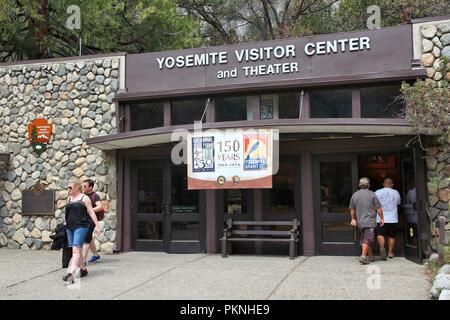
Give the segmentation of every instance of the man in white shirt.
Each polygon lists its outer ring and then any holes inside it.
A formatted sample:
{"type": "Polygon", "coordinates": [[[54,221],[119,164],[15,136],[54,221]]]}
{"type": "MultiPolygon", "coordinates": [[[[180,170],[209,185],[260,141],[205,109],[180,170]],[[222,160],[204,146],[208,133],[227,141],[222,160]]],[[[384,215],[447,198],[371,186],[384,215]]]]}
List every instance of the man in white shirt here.
{"type": "Polygon", "coordinates": [[[377,190],[375,193],[381,203],[384,215],[384,225],[380,227],[378,216],[377,219],[377,225],[376,229],[377,239],[380,249],[380,256],[381,260],[386,260],[385,239],[386,235],[388,238],[388,244],[389,250],[388,254],[389,258],[394,258],[394,250],[396,230],[398,222],[398,211],[397,207],[401,202],[401,198],[399,192],[393,189],[393,180],[389,178],[386,178],[383,184],[384,188],[377,190]]]}

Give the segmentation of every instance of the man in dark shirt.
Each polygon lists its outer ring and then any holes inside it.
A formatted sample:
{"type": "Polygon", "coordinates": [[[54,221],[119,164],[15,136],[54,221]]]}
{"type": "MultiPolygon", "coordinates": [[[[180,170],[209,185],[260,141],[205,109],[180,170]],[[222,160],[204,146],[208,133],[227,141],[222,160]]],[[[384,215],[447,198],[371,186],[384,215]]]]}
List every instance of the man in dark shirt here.
{"type": "MultiPolygon", "coordinates": [[[[99,222],[103,219],[104,211],[100,198],[93,190],[94,184],[93,180],[88,179],[83,181],[83,193],[88,196],[91,200],[93,208],[99,222]]],[[[93,255],[87,263],[93,263],[100,259],[100,256],[96,248],[95,242],[92,238],[93,231],[95,227],[91,219],[88,231],[83,248],[83,256],[86,258],[90,248],[93,255]]]]}
{"type": "Polygon", "coordinates": [[[359,261],[362,264],[368,264],[369,260],[368,256],[374,241],[374,232],[377,225],[376,219],[377,211],[380,219],[380,226],[384,226],[383,210],[382,212],[381,204],[375,193],[369,190],[370,182],[368,178],[360,178],[359,185],[360,190],[357,191],[352,195],[349,206],[351,214],[351,225],[355,227],[358,226],[361,231],[361,239],[362,253],[359,261]]]}

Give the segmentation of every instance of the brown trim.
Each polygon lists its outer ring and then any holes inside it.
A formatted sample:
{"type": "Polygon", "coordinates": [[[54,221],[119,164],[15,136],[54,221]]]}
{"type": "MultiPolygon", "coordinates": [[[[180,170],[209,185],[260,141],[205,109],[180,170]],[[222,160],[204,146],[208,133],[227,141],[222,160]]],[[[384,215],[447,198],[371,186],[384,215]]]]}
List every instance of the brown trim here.
{"type": "Polygon", "coordinates": [[[352,90],[352,118],[361,118],[361,103],[360,92],[360,88],[355,88],[353,89],[352,90]]]}
{"type": "MultiPolygon", "coordinates": [[[[302,203],[303,200],[301,195],[303,190],[302,183],[302,176],[303,174],[301,165],[301,155],[299,154],[294,155],[293,157],[287,156],[283,154],[283,159],[289,159],[292,161],[294,168],[294,216],[301,222],[300,229],[301,231],[302,221],[302,214],[303,210],[302,203]]],[[[303,237],[304,236],[300,235],[298,251],[299,255],[303,255],[303,237]]]]}
{"type": "Polygon", "coordinates": [[[171,124],[171,102],[169,101],[164,101],[164,116],[163,114],[164,119],[163,124],[164,122],[164,126],[170,126],[171,124]]]}
{"type": "Polygon", "coordinates": [[[419,148],[417,146],[414,151],[415,155],[415,165],[416,183],[417,189],[416,194],[417,194],[419,215],[418,226],[420,236],[419,238],[421,253],[422,257],[419,257],[421,263],[423,257],[427,254],[430,234],[429,229],[430,231],[429,218],[427,212],[428,203],[427,198],[428,200],[427,183],[427,169],[425,161],[425,152],[419,148]]]}
{"type": "Polygon", "coordinates": [[[261,112],[261,97],[258,95],[253,95],[251,96],[250,97],[252,102],[253,120],[253,121],[260,120],[261,112]]]}
{"type": "Polygon", "coordinates": [[[218,247],[216,245],[216,240],[219,236],[217,233],[217,218],[216,211],[217,213],[216,197],[217,193],[213,190],[205,190],[206,206],[206,253],[211,254],[215,254],[218,247]]]}
{"type": "Polygon", "coordinates": [[[131,251],[132,245],[132,221],[131,219],[132,213],[131,184],[130,186],[131,178],[131,168],[130,161],[124,157],[124,178],[123,183],[124,187],[123,188],[124,192],[123,197],[123,223],[122,231],[123,237],[122,235],[123,242],[122,247],[123,251],[131,251]]]}
{"type": "Polygon", "coordinates": [[[279,81],[268,81],[263,83],[239,84],[233,85],[213,86],[201,88],[188,88],[162,91],[152,92],[124,93],[119,93],[115,95],[114,100],[123,101],[156,99],[189,96],[209,95],[236,93],[243,92],[251,90],[260,91],[264,90],[269,91],[286,89],[303,88],[317,86],[344,85],[390,81],[415,79],[421,77],[426,78],[426,69],[403,69],[405,70],[384,71],[386,72],[352,75],[346,75],[320,78],[287,80],[279,81]]]}
{"type": "Polygon", "coordinates": [[[310,117],[310,108],[309,91],[307,90],[301,90],[299,93],[299,118],[302,119],[309,119],[310,117]],[[302,91],[303,93],[303,103],[302,100],[302,91]]]}
{"type": "Polygon", "coordinates": [[[10,154],[8,153],[0,153],[0,162],[5,162],[3,163],[9,164],[10,160],[10,154]]]}
{"type": "Polygon", "coordinates": [[[215,122],[216,111],[215,104],[215,100],[213,97],[210,101],[206,111],[206,119],[205,119],[207,123],[210,123],[215,122]]]}
{"type": "Polygon", "coordinates": [[[119,133],[121,132],[125,132],[126,131],[125,124],[125,105],[121,104],[117,101],[113,101],[113,102],[115,106],[115,110],[117,110],[116,122],[116,126],[119,133]]]}
{"type": "MultiPolygon", "coordinates": [[[[287,37],[287,38],[268,40],[270,41],[253,41],[243,42],[239,44],[251,45],[255,44],[256,45],[263,43],[269,42],[275,45],[279,43],[282,45],[288,41],[300,39],[297,37],[287,37]]],[[[307,36],[307,38],[322,36],[335,36],[342,35],[346,37],[351,37],[351,35],[356,33],[360,33],[364,31],[369,31],[367,30],[353,30],[351,31],[342,31],[333,33],[323,34],[318,34],[311,36],[307,36]]],[[[188,53],[194,49],[205,49],[205,48],[197,47],[199,48],[183,49],[179,50],[175,49],[174,50],[160,51],[167,55],[173,54],[184,53],[188,53]]],[[[402,29],[407,27],[411,28],[411,25],[397,25],[386,27],[377,30],[379,31],[383,31],[397,29],[402,29]]],[[[216,49],[216,51],[221,51],[221,49],[227,49],[232,45],[228,44],[221,45],[208,47],[206,49],[210,48],[211,49],[216,49]]],[[[136,54],[127,54],[130,56],[143,54],[142,53],[138,53],[136,54]]]]}
{"type": "Polygon", "coordinates": [[[117,154],[117,215],[116,238],[116,249],[119,251],[123,251],[122,243],[124,243],[123,232],[123,218],[124,212],[123,208],[124,204],[124,160],[121,154],[121,150],[117,154]]]}
{"type": "Polygon", "coordinates": [[[450,20],[450,16],[439,16],[435,17],[431,17],[416,19],[412,19],[411,22],[413,24],[418,24],[428,22],[438,21],[443,20],[450,20]]]}
{"type": "MultiPolygon", "coordinates": [[[[396,136],[394,137],[381,137],[375,138],[355,137],[351,139],[340,139],[318,140],[312,139],[292,141],[281,141],[280,150],[281,154],[290,154],[295,155],[300,153],[309,152],[316,154],[321,154],[325,153],[330,154],[330,150],[334,153],[351,153],[356,151],[360,153],[373,153],[375,149],[377,152],[385,150],[390,151],[399,149],[400,146],[402,149],[413,136],[396,136]]],[[[305,170],[303,166],[301,170],[305,170]]]]}
{"type": "Polygon", "coordinates": [[[313,180],[312,173],[313,175],[312,158],[311,153],[307,152],[301,152],[301,185],[300,190],[302,214],[302,226],[301,224],[303,243],[303,256],[314,256],[316,252],[315,247],[315,224],[314,215],[313,192],[313,180]]]}
{"type": "MultiPolygon", "coordinates": [[[[342,126],[355,125],[378,126],[401,126],[408,127],[410,126],[405,119],[390,119],[384,118],[380,119],[364,118],[359,119],[347,118],[313,118],[309,119],[287,119],[255,120],[233,121],[226,122],[204,123],[203,129],[239,128],[250,127],[277,127],[297,125],[305,125],[316,126],[331,125],[342,126]]],[[[191,125],[170,126],[168,127],[154,128],[128,132],[119,133],[110,135],[88,138],[87,140],[87,144],[91,145],[125,139],[141,137],[152,135],[171,133],[177,129],[193,130],[195,125],[191,125]]]]}
{"type": "MultiPolygon", "coordinates": [[[[264,211],[264,206],[263,199],[264,199],[263,195],[263,190],[261,189],[253,189],[254,199],[253,198],[254,208],[254,220],[257,221],[262,221],[264,218],[264,214],[263,209],[264,211]]],[[[262,254],[262,243],[257,241],[254,245],[255,249],[255,254],[260,255],[262,254]]]]}
{"type": "Polygon", "coordinates": [[[60,57],[47,59],[35,60],[28,60],[18,61],[12,62],[0,63],[0,67],[15,66],[21,65],[38,64],[42,64],[58,62],[68,62],[72,61],[76,62],[86,60],[94,60],[98,58],[119,57],[126,57],[128,53],[124,52],[117,53],[104,54],[92,55],[77,56],[65,57],[60,57]]]}
{"type": "Polygon", "coordinates": [[[123,157],[126,157],[126,159],[140,160],[145,159],[157,160],[163,158],[170,158],[172,149],[170,145],[166,145],[162,146],[158,146],[134,148],[121,151],[123,157]]]}
{"type": "Polygon", "coordinates": [[[131,130],[131,113],[130,106],[128,103],[125,107],[125,117],[124,126],[125,132],[131,130]]]}

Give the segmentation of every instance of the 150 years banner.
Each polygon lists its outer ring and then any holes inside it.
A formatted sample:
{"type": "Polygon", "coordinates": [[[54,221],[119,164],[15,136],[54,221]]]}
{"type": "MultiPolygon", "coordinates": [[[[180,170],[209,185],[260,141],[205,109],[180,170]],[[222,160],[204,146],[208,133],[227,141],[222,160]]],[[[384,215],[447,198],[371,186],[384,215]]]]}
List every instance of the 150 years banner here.
{"type": "Polygon", "coordinates": [[[273,160],[273,130],[260,129],[256,130],[212,130],[205,132],[188,134],[187,147],[188,189],[210,189],[251,188],[272,188],[273,160]]]}

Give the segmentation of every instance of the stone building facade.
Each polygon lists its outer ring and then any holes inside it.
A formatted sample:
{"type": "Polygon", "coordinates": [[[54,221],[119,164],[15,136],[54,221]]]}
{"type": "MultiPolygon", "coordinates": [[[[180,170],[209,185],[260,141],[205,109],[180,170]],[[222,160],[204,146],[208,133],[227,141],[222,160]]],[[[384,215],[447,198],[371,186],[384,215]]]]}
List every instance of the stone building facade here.
{"type": "MultiPolygon", "coordinates": [[[[108,140],[96,142],[106,151],[87,145],[87,140],[117,134],[122,117],[117,115],[119,108],[113,97],[122,92],[130,97],[122,97],[124,102],[133,99],[142,100],[154,96],[166,98],[167,102],[163,106],[162,127],[147,130],[148,137],[152,137],[171,129],[170,94],[157,86],[166,86],[171,81],[163,81],[156,76],[153,82],[140,81],[150,74],[154,75],[156,71],[141,73],[142,63],[149,64],[150,59],[145,54],[133,58],[136,63],[127,63],[127,70],[130,74],[125,85],[125,54],[39,61],[22,64],[0,65],[0,154],[9,154],[9,163],[2,162],[0,156],[0,247],[30,250],[49,249],[51,245],[50,236],[58,224],[64,222],[64,209],[68,196],[67,187],[70,179],[93,179],[96,183],[95,189],[107,209],[104,232],[96,238],[97,247],[105,252],[112,253],[122,233],[127,235],[129,245],[120,245],[122,250],[133,249],[131,245],[131,214],[129,209],[130,199],[120,199],[127,191],[129,177],[119,177],[121,165],[125,166],[127,153],[135,147],[147,147],[148,140],[143,142],[143,136],[133,137],[134,133],[124,132],[108,140]],[[56,191],[55,214],[48,216],[22,216],[22,192],[29,189],[39,182],[45,184],[47,189],[56,191]],[[26,125],[36,118],[46,118],[53,126],[54,133],[47,150],[39,156],[31,148],[26,125]],[[118,220],[124,230],[118,232],[118,220]],[[150,95],[144,95],[146,89],[150,95]],[[117,194],[122,188],[123,194],[117,194]]],[[[441,58],[450,58],[450,20],[413,22],[414,60],[420,61],[427,74],[428,81],[436,81],[440,87],[449,87],[450,73],[443,72],[441,58]]],[[[434,223],[440,215],[449,219],[450,183],[450,145],[428,143],[425,161],[428,197],[429,239],[425,239],[433,251],[437,250],[434,223]]],[[[312,211],[308,228],[314,229],[313,194],[307,194],[301,212],[312,211]]],[[[212,228],[207,233],[209,252],[217,252],[215,244],[220,235],[212,228]]],[[[212,220],[210,227],[219,222],[223,212],[214,216],[215,212],[208,212],[207,217],[212,220]]],[[[310,153],[307,153],[302,163],[311,167],[310,153]]],[[[446,236],[447,245],[450,239],[450,225],[448,222],[446,236]]],[[[189,96],[193,90],[190,83],[184,95],[189,96]]],[[[202,207],[215,208],[215,194],[211,205],[202,207]]],[[[370,71],[356,70],[364,77],[370,71]]],[[[314,248],[314,237],[310,237],[310,246],[314,248]]],[[[227,86],[223,91],[228,94],[232,92],[227,86]]],[[[155,145],[165,140],[155,139],[155,145]]],[[[190,78],[179,76],[180,81],[190,78]]],[[[414,70],[407,70],[415,77],[414,70]]],[[[256,193],[258,197],[262,199],[262,193],[256,193]]],[[[255,89],[261,83],[254,83],[255,89]]],[[[257,108],[251,113],[257,115],[257,108]]],[[[312,248],[308,254],[315,254],[312,248]]],[[[367,124],[359,117],[360,123],[367,124]]],[[[411,58],[407,56],[409,67],[411,58]]],[[[379,65],[386,65],[384,60],[379,65]]]]}
{"type": "Polygon", "coordinates": [[[94,190],[98,193],[106,209],[104,232],[95,239],[98,248],[109,253],[114,251],[116,223],[116,159],[115,152],[104,152],[88,146],[85,141],[88,137],[99,136],[114,133],[117,129],[116,105],[113,101],[114,96],[124,84],[120,77],[121,65],[125,63],[123,55],[85,57],[74,60],[56,60],[38,61],[21,65],[17,64],[0,66],[0,153],[10,154],[9,164],[2,163],[0,169],[0,247],[29,250],[50,249],[51,241],[50,236],[59,224],[64,222],[64,209],[68,196],[67,186],[70,179],[92,179],[96,182],[94,190]],[[55,190],[55,215],[43,216],[30,216],[22,215],[22,192],[33,187],[36,183],[43,183],[48,190],[55,190]],[[36,118],[46,118],[53,127],[53,136],[48,144],[47,150],[38,156],[30,145],[26,125],[36,118]]]}
{"type": "MultiPolygon", "coordinates": [[[[449,213],[450,189],[450,144],[430,144],[427,149],[426,155],[427,175],[428,203],[428,212],[431,223],[430,225],[432,238],[430,242],[433,251],[437,251],[437,242],[435,226],[436,221],[442,216],[446,217],[447,221],[445,242],[448,245],[450,241],[450,217],[449,213]]],[[[427,72],[427,81],[435,81],[439,87],[446,87],[450,88],[450,65],[445,66],[443,62],[450,58],[450,21],[430,22],[419,25],[420,29],[422,55],[421,59],[423,67],[425,67],[427,72]]]]}

